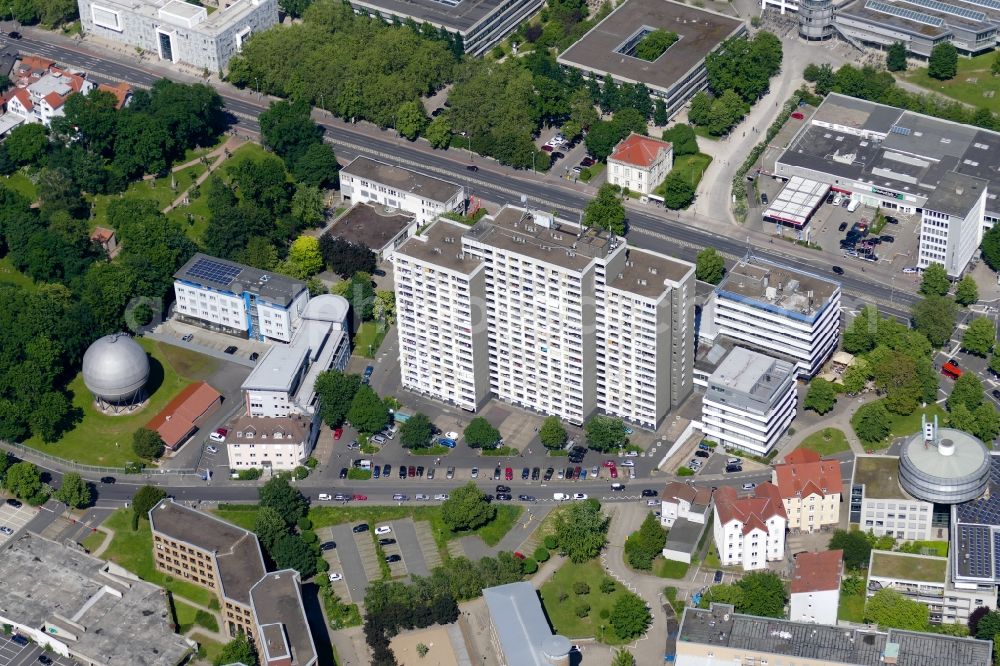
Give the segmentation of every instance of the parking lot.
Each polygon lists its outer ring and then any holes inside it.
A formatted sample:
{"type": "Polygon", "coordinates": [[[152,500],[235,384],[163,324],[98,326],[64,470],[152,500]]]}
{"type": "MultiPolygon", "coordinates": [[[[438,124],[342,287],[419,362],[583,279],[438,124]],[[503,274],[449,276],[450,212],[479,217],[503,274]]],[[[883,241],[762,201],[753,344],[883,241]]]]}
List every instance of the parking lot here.
{"type": "Polygon", "coordinates": [[[207,353],[229,359],[243,364],[252,366],[257,357],[251,358],[253,354],[261,355],[269,348],[269,344],[261,341],[242,339],[224,333],[212,331],[170,318],[158,325],[155,329],[156,334],[171,338],[172,344],[203,353],[207,353]],[[236,347],[235,351],[230,354],[225,352],[232,347],[236,347]]]}
{"type": "Polygon", "coordinates": [[[17,508],[5,503],[0,504],[0,526],[10,528],[14,534],[10,535],[0,533],[0,546],[15,535],[38,513],[38,509],[23,503],[21,507],[17,508]]]}
{"type": "Polygon", "coordinates": [[[60,666],[78,666],[78,663],[70,659],[51,653],[47,653],[38,645],[29,641],[22,647],[5,636],[0,636],[0,666],[27,666],[40,664],[39,657],[46,654],[51,661],[49,663],[60,666]]]}

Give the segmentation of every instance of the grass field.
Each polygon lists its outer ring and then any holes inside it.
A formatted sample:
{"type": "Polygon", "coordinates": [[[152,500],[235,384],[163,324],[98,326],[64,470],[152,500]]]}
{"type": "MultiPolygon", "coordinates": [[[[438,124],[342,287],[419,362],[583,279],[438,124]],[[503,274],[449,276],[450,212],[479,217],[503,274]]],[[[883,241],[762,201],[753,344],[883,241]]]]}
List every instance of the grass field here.
{"type": "Polygon", "coordinates": [[[199,654],[203,659],[209,663],[214,663],[216,657],[220,655],[224,646],[223,644],[218,642],[199,632],[193,632],[190,637],[199,644],[199,654]]]}
{"type": "MultiPolygon", "coordinates": [[[[712,157],[703,153],[698,153],[693,155],[684,155],[675,158],[671,174],[675,172],[679,174],[696,189],[705,171],[712,162],[712,157]]],[[[654,193],[663,197],[665,190],[665,182],[660,184],[655,188],[654,193]]]]}
{"type": "Polygon", "coordinates": [[[361,324],[354,338],[353,347],[358,354],[366,358],[374,358],[388,330],[388,328],[375,321],[366,321],[361,324]]]}
{"type": "Polygon", "coordinates": [[[105,533],[100,531],[93,531],[83,539],[80,544],[89,551],[88,552],[93,553],[104,541],[105,537],[105,533]]]}
{"type": "Polygon", "coordinates": [[[1000,77],[993,76],[990,70],[995,54],[991,52],[972,58],[959,57],[958,62],[958,73],[955,78],[947,81],[939,81],[928,76],[926,67],[916,69],[901,73],[901,77],[909,82],[945,96],[971,105],[978,108],[983,107],[995,112],[1000,111],[1000,77]]]}
{"type": "Polygon", "coordinates": [[[147,180],[131,183],[124,193],[107,195],[96,195],[92,197],[94,215],[91,222],[91,226],[107,226],[107,209],[110,202],[119,199],[139,200],[144,199],[155,201],[160,209],[164,208],[175,200],[178,196],[192,185],[196,178],[206,171],[206,167],[199,163],[167,176],[151,180],[147,180]]]}
{"type": "Polygon", "coordinates": [[[17,270],[12,264],[9,256],[5,256],[0,261],[0,283],[12,284],[27,289],[34,289],[35,285],[32,279],[17,270]]]}
{"type": "Polygon", "coordinates": [[[677,579],[681,579],[685,577],[689,569],[690,565],[682,562],[670,560],[661,557],[657,557],[653,563],[653,572],[658,576],[664,578],[677,579]]]}
{"type": "Polygon", "coordinates": [[[822,456],[827,456],[837,453],[850,450],[850,446],[845,435],[841,430],[834,428],[826,428],[812,434],[805,438],[798,448],[804,448],[814,451],[822,456]]]}
{"type": "Polygon", "coordinates": [[[37,189],[34,183],[28,177],[24,172],[16,172],[9,176],[5,177],[2,182],[6,186],[24,196],[32,201],[36,199],[37,193],[37,189]]]}
{"type": "Polygon", "coordinates": [[[116,535],[102,557],[116,563],[147,581],[164,587],[176,596],[187,599],[203,606],[208,606],[215,598],[212,591],[183,581],[179,581],[156,570],[153,557],[151,529],[147,520],[140,520],[138,531],[133,532],[131,528],[132,512],[128,509],[120,509],[105,521],[105,526],[114,531],[116,535]]]}
{"type": "MultiPolygon", "coordinates": [[[[137,342],[149,353],[150,373],[147,388],[151,395],[145,408],[134,414],[111,416],[100,413],[94,408],[92,396],[85,386],[81,373],[71,381],[69,387],[73,397],[73,406],[81,410],[83,419],[58,442],[46,444],[35,436],[24,443],[41,451],[80,463],[101,466],[119,467],[137,458],[131,449],[131,438],[134,431],[143,426],[191,381],[186,372],[193,373],[195,360],[191,352],[140,337],[137,342]],[[184,373],[177,371],[177,365],[183,369],[184,373]]],[[[201,373],[209,372],[215,362],[198,356],[201,373]]]]}
{"type": "Polygon", "coordinates": [[[616,581],[614,592],[607,594],[600,592],[600,585],[607,577],[598,560],[594,559],[579,565],[568,561],[559,568],[550,580],[541,587],[540,594],[545,611],[556,633],[571,638],[595,637],[601,642],[611,645],[623,644],[623,640],[617,636],[608,622],[600,617],[601,610],[607,609],[609,613],[614,605],[627,591],[616,581]],[[578,581],[586,582],[590,589],[589,594],[577,595],[573,590],[573,584],[578,581]],[[576,610],[583,602],[590,605],[589,614],[584,619],[577,616],[576,610]],[[604,629],[602,634],[601,627],[603,623],[604,629]]]}
{"type": "Polygon", "coordinates": [[[858,623],[862,623],[864,619],[864,609],[866,597],[864,592],[852,595],[841,592],[840,599],[840,604],[838,610],[838,620],[843,620],[858,623]]]}

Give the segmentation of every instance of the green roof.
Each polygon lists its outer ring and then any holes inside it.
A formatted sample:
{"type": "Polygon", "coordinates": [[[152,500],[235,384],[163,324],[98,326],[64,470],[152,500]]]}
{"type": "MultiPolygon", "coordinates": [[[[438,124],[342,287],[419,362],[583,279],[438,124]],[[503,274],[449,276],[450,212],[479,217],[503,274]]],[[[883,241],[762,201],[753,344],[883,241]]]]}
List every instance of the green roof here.
{"type": "Polygon", "coordinates": [[[873,550],[869,575],[897,580],[944,584],[946,578],[948,558],[946,558],[873,550]]]}
{"type": "Polygon", "coordinates": [[[865,497],[872,499],[897,499],[908,500],[913,499],[899,487],[899,459],[895,457],[871,456],[858,456],[855,461],[854,484],[865,484],[865,497]]]}

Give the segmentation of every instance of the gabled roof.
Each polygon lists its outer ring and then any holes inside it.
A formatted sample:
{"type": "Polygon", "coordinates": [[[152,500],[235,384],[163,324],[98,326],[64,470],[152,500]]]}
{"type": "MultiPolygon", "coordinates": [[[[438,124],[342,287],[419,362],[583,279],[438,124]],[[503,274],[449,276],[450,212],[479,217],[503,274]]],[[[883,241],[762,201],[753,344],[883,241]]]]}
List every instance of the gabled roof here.
{"type": "Polygon", "coordinates": [[[133,92],[131,88],[127,83],[121,82],[113,86],[109,84],[102,83],[97,86],[99,90],[110,93],[116,97],[116,109],[122,109],[133,92]]]}
{"type": "Polygon", "coordinates": [[[26,90],[22,88],[17,88],[11,92],[9,100],[16,98],[27,111],[32,111],[34,107],[33,103],[31,101],[30,96],[26,90]]]}
{"type": "Polygon", "coordinates": [[[705,487],[699,487],[677,481],[672,481],[665,486],[662,495],[662,499],[667,500],[683,500],[691,504],[696,504],[706,506],[710,503],[712,496],[712,489],[705,487]]]}
{"type": "Polygon", "coordinates": [[[785,457],[784,462],[774,466],[772,477],[777,486],[781,497],[787,499],[795,497],[805,498],[813,494],[823,497],[829,494],[840,493],[842,488],[840,465],[836,460],[821,460],[817,453],[806,449],[798,449],[785,457]]]}
{"type": "Polygon", "coordinates": [[[653,165],[659,157],[662,151],[670,151],[671,143],[632,133],[619,143],[609,159],[640,167],[647,168],[653,165]]]}
{"type": "Polygon", "coordinates": [[[818,552],[803,552],[796,556],[794,572],[790,588],[791,594],[836,590],[840,588],[843,565],[843,550],[838,550],[818,552]]]}
{"type": "Polygon", "coordinates": [[[735,520],[743,524],[743,533],[747,533],[757,526],[767,532],[766,521],[775,516],[787,519],[787,515],[776,486],[768,482],[758,485],[751,497],[740,498],[732,487],[725,486],[715,491],[715,506],[721,524],[725,525],[735,520]]]}

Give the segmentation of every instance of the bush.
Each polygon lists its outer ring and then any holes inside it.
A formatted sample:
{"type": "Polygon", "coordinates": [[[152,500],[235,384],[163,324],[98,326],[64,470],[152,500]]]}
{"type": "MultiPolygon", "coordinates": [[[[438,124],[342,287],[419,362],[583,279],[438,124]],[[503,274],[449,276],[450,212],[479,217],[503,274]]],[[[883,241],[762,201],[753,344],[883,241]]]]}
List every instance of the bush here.
{"type": "Polygon", "coordinates": [[[305,466],[311,470],[315,469],[318,465],[318,460],[314,457],[310,456],[305,462],[305,466]]]}
{"type": "Polygon", "coordinates": [[[348,472],[348,479],[353,480],[370,480],[372,474],[371,470],[366,470],[358,468],[351,468],[348,472]]]}
{"type": "Polygon", "coordinates": [[[310,530],[312,527],[312,522],[307,516],[302,516],[295,522],[299,530],[302,531],[310,530]]]}
{"type": "Polygon", "coordinates": [[[543,546],[540,546],[534,550],[533,556],[536,561],[540,563],[544,563],[550,559],[550,554],[548,549],[543,546]]]}
{"type": "Polygon", "coordinates": [[[584,618],[588,616],[591,609],[590,605],[586,603],[582,603],[577,606],[575,610],[576,615],[580,618],[584,618]]]}
{"type": "Polygon", "coordinates": [[[310,471],[308,467],[304,466],[299,466],[294,469],[293,475],[296,480],[303,480],[308,477],[310,471]]]}
{"type": "Polygon", "coordinates": [[[607,620],[610,616],[610,609],[609,609],[605,607],[600,610],[599,615],[600,619],[603,620],[607,620]]]}
{"type": "Polygon", "coordinates": [[[611,577],[607,577],[602,580],[600,587],[600,591],[605,594],[609,594],[614,592],[616,588],[616,583],[611,577]]]}
{"type": "Polygon", "coordinates": [[[590,587],[586,582],[578,581],[573,584],[573,592],[578,595],[584,595],[590,593],[590,587]]]}
{"type": "Polygon", "coordinates": [[[558,538],[554,535],[547,535],[543,540],[544,546],[549,550],[555,550],[558,546],[558,538]]]}
{"type": "Polygon", "coordinates": [[[258,468],[249,468],[251,469],[240,470],[238,473],[238,480],[255,480],[260,478],[262,474],[262,470],[258,468]]]}
{"type": "Polygon", "coordinates": [[[559,593],[558,599],[560,603],[562,603],[568,600],[569,596],[565,591],[559,593]]]}
{"type": "Polygon", "coordinates": [[[532,558],[527,558],[522,561],[522,569],[523,573],[528,575],[533,574],[538,571],[538,564],[536,560],[532,558]]]}
{"type": "Polygon", "coordinates": [[[690,476],[694,476],[694,471],[684,465],[677,470],[677,475],[683,477],[690,476]]]}

